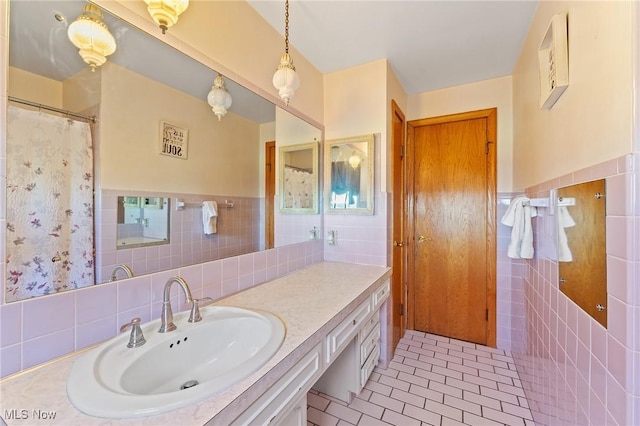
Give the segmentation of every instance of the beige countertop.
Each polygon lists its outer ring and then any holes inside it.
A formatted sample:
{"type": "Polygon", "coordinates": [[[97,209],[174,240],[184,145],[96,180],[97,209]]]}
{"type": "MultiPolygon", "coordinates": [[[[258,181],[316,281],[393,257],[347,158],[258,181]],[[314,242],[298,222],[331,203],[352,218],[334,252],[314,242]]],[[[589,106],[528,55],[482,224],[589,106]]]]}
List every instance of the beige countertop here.
{"type": "Polygon", "coordinates": [[[287,326],[287,334],[278,352],[262,368],[223,392],[212,396],[202,402],[164,414],[136,419],[106,419],[88,416],[75,409],[68,399],[66,393],[66,380],[73,363],[83,352],[74,353],[69,356],[23,372],[0,381],[0,415],[8,425],[52,424],[70,426],[122,424],[127,425],[156,425],[165,424],[178,425],[227,424],[238,416],[310,350],[323,340],[330,331],[390,276],[391,270],[387,267],[342,263],[322,262],[217,301],[216,305],[232,306],[269,311],[280,317],[287,326]],[[17,419],[7,420],[4,413],[17,409],[17,419]],[[56,417],[43,419],[47,415],[56,417]]]}

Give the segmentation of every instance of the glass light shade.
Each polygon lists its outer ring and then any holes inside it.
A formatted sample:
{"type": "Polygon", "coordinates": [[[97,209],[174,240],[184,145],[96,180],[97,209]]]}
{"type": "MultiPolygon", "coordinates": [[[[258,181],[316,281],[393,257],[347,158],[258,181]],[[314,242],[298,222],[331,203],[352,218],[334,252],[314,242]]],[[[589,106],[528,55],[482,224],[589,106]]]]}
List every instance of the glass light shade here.
{"type": "Polygon", "coordinates": [[[218,75],[214,81],[214,85],[208,95],[207,100],[214,113],[218,118],[218,122],[227,113],[227,109],[231,106],[232,102],[231,96],[226,89],[224,81],[221,75],[218,75]]]}
{"type": "Polygon", "coordinates": [[[189,6],[189,0],[144,0],[147,5],[147,9],[153,20],[162,29],[162,33],[165,34],[168,28],[172,26],[177,22],[179,15],[183,13],[189,6]]]}
{"type": "Polygon", "coordinates": [[[361,159],[357,154],[353,153],[353,155],[349,157],[348,161],[350,165],[353,169],[355,169],[360,165],[361,161],[361,159]]]}
{"type": "Polygon", "coordinates": [[[82,58],[90,67],[92,71],[106,62],[106,57],[114,53],[116,49],[116,43],[114,38],[109,31],[102,19],[102,12],[98,7],[89,3],[82,8],[84,13],[77,18],[78,19],[69,25],[67,33],[69,40],[79,49],[79,53],[82,58]]]}
{"type": "Polygon", "coordinates": [[[280,63],[273,77],[272,81],[274,86],[278,91],[281,98],[287,106],[293,97],[295,92],[300,87],[300,82],[299,77],[295,70],[291,57],[288,53],[284,53],[281,58],[280,63]]]}

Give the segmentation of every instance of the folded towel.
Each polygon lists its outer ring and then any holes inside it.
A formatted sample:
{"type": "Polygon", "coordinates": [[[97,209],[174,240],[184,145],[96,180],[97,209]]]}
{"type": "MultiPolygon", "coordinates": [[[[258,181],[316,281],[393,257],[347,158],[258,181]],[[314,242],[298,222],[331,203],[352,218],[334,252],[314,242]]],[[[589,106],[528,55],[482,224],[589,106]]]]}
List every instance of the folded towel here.
{"type": "Polygon", "coordinates": [[[511,200],[510,204],[501,221],[504,224],[512,227],[511,240],[507,249],[507,256],[516,259],[520,258],[527,259],[532,259],[534,254],[533,241],[533,234],[531,218],[537,216],[537,211],[535,207],[531,207],[529,203],[529,198],[523,196],[519,196],[511,200]]]}
{"type": "Polygon", "coordinates": [[[204,201],[202,207],[202,216],[204,233],[207,235],[217,233],[217,203],[214,201],[204,201]]]}
{"type": "Polygon", "coordinates": [[[558,232],[558,261],[563,262],[572,262],[572,253],[569,246],[565,228],[575,226],[575,221],[571,216],[566,206],[558,206],[557,212],[558,232]]]}

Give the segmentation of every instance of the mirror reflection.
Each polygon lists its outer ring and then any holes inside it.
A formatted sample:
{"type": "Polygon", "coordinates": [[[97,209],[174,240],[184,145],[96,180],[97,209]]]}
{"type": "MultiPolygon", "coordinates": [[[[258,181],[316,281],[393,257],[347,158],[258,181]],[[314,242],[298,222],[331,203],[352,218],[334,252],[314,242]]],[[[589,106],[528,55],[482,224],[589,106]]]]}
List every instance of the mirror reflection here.
{"type": "Polygon", "coordinates": [[[373,159],[374,135],[365,135],[364,136],[328,141],[325,153],[325,164],[327,212],[338,214],[373,214],[373,159]]]}
{"type": "Polygon", "coordinates": [[[317,201],[318,175],[317,171],[318,157],[318,147],[316,142],[305,144],[293,145],[280,148],[280,164],[281,202],[280,211],[283,213],[308,213],[313,214],[317,213],[317,201]]]}
{"type": "Polygon", "coordinates": [[[170,202],[168,198],[160,197],[128,196],[118,196],[117,215],[117,249],[122,249],[169,244],[169,208],[170,202]]]}
{"type": "MultiPolygon", "coordinates": [[[[81,167],[79,176],[88,193],[95,192],[95,197],[80,202],[80,208],[54,207],[51,215],[73,211],[74,218],[84,212],[88,219],[82,224],[62,224],[61,230],[73,229],[73,237],[82,235],[84,257],[74,258],[73,266],[84,265],[84,273],[72,272],[72,277],[83,275],[84,280],[55,275],[51,265],[67,265],[72,261],[65,258],[66,248],[57,244],[64,238],[51,236],[60,224],[45,224],[53,244],[42,253],[29,253],[30,262],[46,284],[25,280],[18,269],[14,269],[5,287],[7,302],[108,281],[115,267],[126,264],[136,276],[264,249],[264,142],[276,140],[276,109],[274,105],[225,77],[226,87],[234,102],[220,121],[207,102],[207,96],[218,73],[104,11],[104,20],[117,44],[117,50],[92,72],[67,37],[67,26],[81,14],[86,1],[12,1],[10,7],[10,31],[8,77],[9,109],[36,114],[38,118],[51,116],[76,129],[85,128],[87,165],[81,167]],[[201,208],[191,207],[181,211],[158,209],[167,214],[169,225],[165,244],[153,247],[119,245],[119,228],[130,223],[118,223],[118,197],[138,197],[154,199],[180,198],[196,206],[209,199],[221,203],[232,199],[236,208],[219,211],[217,235],[204,235],[201,208]],[[166,155],[162,123],[169,123],[184,131],[184,137],[171,143],[180,145],[189,156],[166,155]],[[98,122],[77,118],[76,114],[96,116],[98,122]],[[53,113],[48,109],[58,109],[64,113],[53,113]]],[[[24,148],[8,146],[7,164],[14,162],[14,169],[30,164],[32,174],[49,171],[37,165],[32,155],[25,151],[28,158],[13,155],[24,148]]],[[[8,231],[6,240],[7,258],[12,259],[14,247],[26,245],[27,238],[8,231]]],[[[52,173],[60,173],[68,164],[78,162],[81,154],[49,163],[52,173]]],[[[70,187],[52,193],[75,194],[77,185],[70,187]]],[[[146,216],[138,215],[142,226],[153,212],[144,210],[146,216]]],[[[27,197],[26,190],[18,198],[33,202],[37,197],[27,197]]],[[[13,223],[16,215],[8,209],[8,223],[13,223]]],[[[7,133],[12,133],[15,121],[9,120],[7,133]]],[[[8,181],[19,182],[19,178],[8,176],[8,181]]],[[[48,141],[49,146],[59,149],[59,145],[48,141]]]]}
{"type": "Polygon", "coordinates": [[[560,285],[560,290],[603,326],[607,327],[607,310],[606,235],[606,186],[605,179],[588,182],[557,189],[557,209],[556,213],[558,237],[558,258],[560,285]]]}

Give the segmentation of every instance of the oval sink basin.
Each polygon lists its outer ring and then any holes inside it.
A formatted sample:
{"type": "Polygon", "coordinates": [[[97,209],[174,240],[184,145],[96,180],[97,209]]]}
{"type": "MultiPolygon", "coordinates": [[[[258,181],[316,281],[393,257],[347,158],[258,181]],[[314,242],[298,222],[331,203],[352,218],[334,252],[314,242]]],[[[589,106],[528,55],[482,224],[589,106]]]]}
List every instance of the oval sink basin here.
{"type": "Polygon", "coordinates": [[[160,319],[141,325],[147,343],[137,348],[128,348],[129,332],[123,333],[80,357],[73,365],[67,383],[67,393],[70,400],[77,409],[88,415],[110,418],[132,418],[160,414],[195,403],[222,391],[250,375],[266,363],[276,353],[283,341],[286,333],[285,325],[273,314],[232,307],[210,306],[201,308],[202,322],[188,323],[188,311],[173,315],[177,330],[166,333],[158,333],[160,319]]]}

